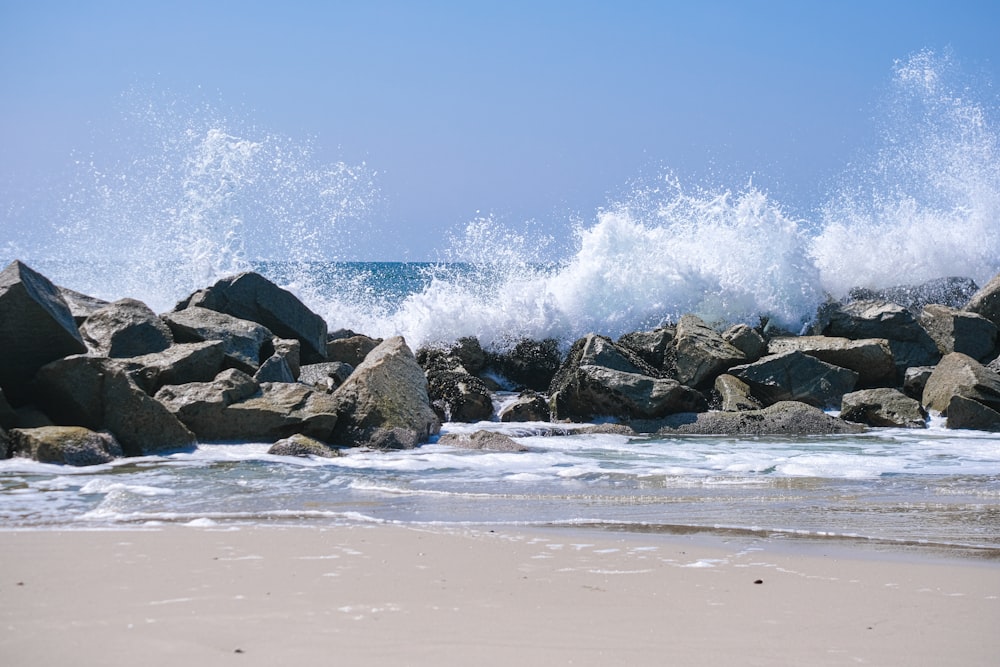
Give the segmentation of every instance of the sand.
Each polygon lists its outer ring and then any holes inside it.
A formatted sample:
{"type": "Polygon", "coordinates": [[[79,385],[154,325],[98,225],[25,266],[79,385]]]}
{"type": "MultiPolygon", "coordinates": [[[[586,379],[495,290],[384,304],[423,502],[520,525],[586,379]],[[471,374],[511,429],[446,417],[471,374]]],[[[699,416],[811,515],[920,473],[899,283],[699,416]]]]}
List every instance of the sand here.
{"type": "Polygon", "coordinates": [[[166,526],[154,529],[94,531],[0,531],[0,665],[290,665],[996,665],[1000,655],[1000,563],[780,540],[731,539],[615,533],[594,530],[442,529],[360,525],[328,527],[210,527],[166,526]]]}

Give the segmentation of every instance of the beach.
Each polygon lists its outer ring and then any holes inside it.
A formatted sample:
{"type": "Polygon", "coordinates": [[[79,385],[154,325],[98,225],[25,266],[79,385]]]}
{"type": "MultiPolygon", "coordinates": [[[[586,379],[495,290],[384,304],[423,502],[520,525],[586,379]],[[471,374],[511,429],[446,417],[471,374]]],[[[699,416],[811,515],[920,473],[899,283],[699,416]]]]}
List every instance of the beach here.
{"type": "Polygon", "coordinates": [[[373,525],[223,527],[197,524],[102,530],[18,530],[0,532],[0,656],[7,665],[172,665],[183,664],[508,665],[515,661],[533,665],[788,665],[887,665],[994,664],[1000,645],[1000,563],[964,555],[794,539],[629,533],[589,529],[436,527],[373,525]]]}

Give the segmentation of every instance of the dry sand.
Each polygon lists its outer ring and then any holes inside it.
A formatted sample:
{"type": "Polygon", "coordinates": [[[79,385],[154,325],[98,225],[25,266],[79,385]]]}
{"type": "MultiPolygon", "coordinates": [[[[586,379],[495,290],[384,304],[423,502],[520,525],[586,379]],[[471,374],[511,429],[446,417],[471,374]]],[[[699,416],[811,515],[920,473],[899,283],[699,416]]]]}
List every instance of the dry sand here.
{"type": "Polygon", "coordinates": [[[778,541],[625,534],[578,530],[424,530],[394,526],[208,528],[169,526],[154,530],[110,531],[0,531],[0,665],[239,665],[677,665],[996,665],[1000,659],[1000,564],[778,541]]]}

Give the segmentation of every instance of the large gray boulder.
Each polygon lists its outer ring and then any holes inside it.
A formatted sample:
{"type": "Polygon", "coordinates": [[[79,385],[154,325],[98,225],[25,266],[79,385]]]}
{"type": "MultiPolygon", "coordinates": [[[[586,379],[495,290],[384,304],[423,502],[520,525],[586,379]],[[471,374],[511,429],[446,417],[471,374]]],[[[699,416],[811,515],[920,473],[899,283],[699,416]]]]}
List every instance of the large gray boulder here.
{"type": "Polygon", "coordinates": [[[286,438],[277,441],[270,447],[267,453],[271,455],[306,457],[314,456],[324,458],[333,458],[342,456],[340,450],[332,447],[320,441],[301,434],[294,434],[286,438]]]}
{"type": "Polygon", "coordinates": [[[114,437],[107,433],[99,433],[86,428],[74,426],[48,426],[36,428],[17,428],[10,431],[11,455],[31,458],[39,462],[81,466],[95,465],[107,463],[122,455],[122,449],[114,437]]]}
{"type": "Polygon", "coordinates": [[[967,355],[955,352],[944,356],[929,377],[924,388],[922,403],[925,408],[947,415],[953,397],[957,395],[980,403],[994,410],[1000,410],[1000,374],[989,369],[967,355]]]}
{"type": "Polygon", "coordinates": [[[596,417],[607,416],[624,419],[657,418],[674,412],[703,410],[708,407],[702,394],[672,379],[657,377],[658,373],[634,353],[603,336],[590,334],[575,342],[549,388],[549,405],[552,418],[559,420],[588,421],[596,417]]]}
{"type": "Polygon", "coordinates": [[[925,428],[927,415],[918,401],[905,395],[897,389],[887,388],[873,388],[845,394],[842,400],[840,417],[845,420],[880,427],[925,428]]]}
{"type": "Polygon", "coordinates": [[[884,301],[856,301],[848,304],[838,304],[828,312],[829,321],[821,333],[827,336],[842,337],[854,340],[865,339],[884,339],[888,341],[896,367],[897,380],[901,381],[907,367],[936,364],[941,356],[934,341],[922,327],[911,312],[902,306],[884,301]]]}
{"type": "Polygon", "coordinates": [[[989,320],[1000,329],[1000,272],[983,287],[973,295],[965,306],[965,310],[982,316],[989,320]]]}
{"type": "Polygon", "coordinates": [[[667,326],[647,331],[637,331],[624,334],[617,341],[618,346],[629,350],[637,355],[650,366],[660,371],[664,370],[667,353],[673,343],[676,328],[667,326]]]}
{"type": "Polygon", "coordinates": [[[213,382],[163,387],[155,396],[203,441],[226,441],[231,440],[272,442],[297,434],[302,434],[329,444],[333,443],[333,432],[337,419],[337,406],[328,393],[315,391],[300,383],[257,383],[254,379],[235,369],[230,369],[217,376],[213,382]]]}
{"type": "Polygon", "coordinates": [[[977,401],[960,395],[956,395],[951,398],[947,412],[946,427],[950,429],[971,429],[995,432],[1000,432],[1000,412],[977,401]]]}
{"type": "Polygon", "coordinates": [[[532,390],[525,390],[513,401],[505,406],[499,411],[498,415],[500,422],[513,422],[550,421],[551,415],[546,397],[532,390]]]}
{"type": "Polygon", "coordinates": [[[657,435],[668,436],[680,434],[767,436],[784,435],[793,436],[864,432],[865,428],[861,425],[850,423],[827,414],[819,409],[800,402],[780,402],[760,410],[737,412],[714,412],[679,414],[668,417],[658,426],[657,435]]]}
{"type": "Polygon", "coordinates": [[[298,381],[311,387],[331,393],[345,381],[355,369],[345,362],[332,361],[305,365],[301,367],[298,381]]]}
{"type": "Polygon", "coordinates": [[[88,295],[61,286],[57,288],[67,305],[74,319],[78,326],[82,324],[88,317],[103,308],[110,304],[108,301],[88,295]]]}
{"type": "Polygon", "coordinates": [[[889,343],[886,339],[862,339],[854,340],[842,337],[822,336],[802,336],[800,337],[777,337],[770,340],[767,345],[768,354],[781,354],[797,350],[826,363],[855,371],[859,376],[857,385],[866,387],[894,385],[896,377],[896,369],[889,343]]]}
{"type": "Polygon", "coordinates": [[[672,376],[680,383],[698,389],[710,387],[717,376],[725,372],[732,367],[747,362],[747,357],[743,352],[728,342],[717,332],[696,316],[688,314],[681,317],[678,323],[674,339],[668,354],[667,366],[672,376]]]}
{"type": "Polygon", "coordinates": [[[737,324],[724,331],[722,335],[723,339],[742,352],[746,358],[746,363],[751,363],[758,360],[767,353],[767,342],[759,331],[745,324],[737,324]]]}
{"type": "Polygon", "coordinates": [[[185,309],[164,314],[162,318],[171,331],[175,340],[181,343],[218,341],[222,343],[227,365],[252,375],[257,372],[262,361],[271,356],[273,333],[268,329],[259,323],[201,307],[193,306],[185,309]]]}
{"type": "Polygon", "coordinates": [[[345,363],[355,367],[360,364],[371,351],[381,343],[382,339],[375,339],[368,336],[347,331],[342,333],[351,335],[343,335],[339,332],[330,335],[326,345],[326,360],[345,363]]]}
{"type": "Polygon", "coordinates": [[[38,369],[49,362],[70,355],[86,352],[86,346],[80,335],[72,315],[58,288],[46,278],[18,260],[14,261],[0,273],[0,386],[13,405],[23,404],[28,398],[28,385],[38,369]]]}
{"type": "Polygon", "coordinates": [[[493,355],[492,362],[500,374],[518,388],[526,388],[538,391],[545,391],[562,364],[558,341],[551,339],[540,340],[522,339],[516,343],[511,350],[493,355]]]}
{"type": "Polygon", "coordinates": [[[129,378],[114,359],[75,355],[54,361],[41,368],[36,375],[34,389],[35,401],[57,425],[83,426],[95,431],[109,431],[121,445],[126,456],[136,456],[193,446],[196,437],[160,403],[149,396],[129,378]]]}
{"type": "Polygon", "coordinates": [[[369,353],[365,359],[332,395],[338,407],[338,419],[333,437],[333,443],[345,446],[370,446],[378,448],[409,448],[426,441],[440,430],[440,423],[430,404],[425,375],[403,338],[397,336],[386,340],[369,353]]]}
{"type": "Polygon", "coordinates": [[[224,359],[223,344],[218,340],[196,343],[181,343],[175,344],[160,352],[124,359],[116,360],[118,364],[134,382],[148,394],[152,396],[164,385],[210,381],[222,370],[224,359]]]}
{"type": "Polygon", "coordinates": [[[997,325],[980,315],[937,304],[931,304],[924,307],[919,319],[920,323],[934,341],[940,353],[944,355],[953,352],[959,352],[981,361],[988,359],[995,349],[997,338],[997,325]]]}
{"type": "Polygon", "coordinates": [[[754,396],[768,405],[782,401],[800,401],[820,408],[839,405],[843,395],[854,390],[859,375],[851,370],[828,364],[798,351],[793,351],[782,354],[768,356],[755,363],[732,367],[729,372],[749,385],[754,396]]]}
{"type": "Polygon", "coordinates": [[[176,306],[175,311],[198,306],[262,324],[279,337],[298,339],[302,346],[303,360],[309,364],[327,359],[327,326],[323,318],[309,310],[295,295],[254,272],[245,272],[219,281],[212,286],[194,293],[176,306]]]}
{"type": "Polygon", "coordinates": [[[79,330],[89,350],[95,355],[116,358],[125,358],[160,352],[168,348],[173,342],[171,332],[164,322],[143,302],[128,297],[107,305],[95,311],[84,321],[79,330]]]}

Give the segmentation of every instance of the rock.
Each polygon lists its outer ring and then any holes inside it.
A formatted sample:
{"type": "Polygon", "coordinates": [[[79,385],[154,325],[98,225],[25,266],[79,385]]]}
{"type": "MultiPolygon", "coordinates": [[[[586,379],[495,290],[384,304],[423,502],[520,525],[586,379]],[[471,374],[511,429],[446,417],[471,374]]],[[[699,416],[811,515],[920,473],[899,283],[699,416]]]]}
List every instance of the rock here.
{"type": "Polygon", "coordinates": [[[736,324],[721,334],[723,339],[744,354],[747,364],[758,360],[767,353],[767,343],[762,335],[756,330],[745,324],[736,324]]]}
{"type": "Polygon", "coordinates": [[[57,287],[60,293],[67,305],[77,325],[81,325],[88,317],[105,306],[109,305],[109,302],[62,287],[57,287]]]}
{"type": "Polygon", "coordinates": [[[218,340],[196,343],[177,343],[161,352],[118,360],[117,365],[141,388],[152,397],[163,385],[209,381],[215,377],[222,369],[224,359],[223,344],[218,340]]]}
{"type": "Polygon", "coordinates": [[[951,398],[947,411],[946,427],[950,429],[972,429],[985,431],[1000,432],[1000,412],[977,401],[960,395],[956,395],[951,398]]]}
{"type": "Polygon", "coordinates": [[[276,442],[269,448],[267,453],[271,455],[303,457],[314,456],[324,458],[333,458],[342,456],[340,450],[331,447],[320,441],[301,434],[294,434],[276,442]]]}
{"type": "Polygon", "coordinates": [[[129,378],[113,359],[75,355],[48,363],[39,370],[35,377],[34,392],[37,404],[59,425],[83,426],[95,431],[109,431],[121,445],[126,456],[146,455],[166,450],[189,447],[195,445],[195,436],[160,403],[149,396],[129,378]]]}
{"type": "Polygon", "coordinates": [[[990,321],[1000,329],[1000,274],[997,274],[982,288],[973,295],[965,306],[965,310],[982,316],[990,321]]]}
{"type": "Polygon", "coordinates": [[[167,313],[162,316],[177,342],[187,343],[211,341],[220,341],[223,345],[223,350],[227,365],[251,375],[258,370],[261,362],[271,356],[271,351],[273,334],[265,327],[255,322],[200,307],[191,307],[181,310],[167,313]]]}
{"type": "Polygon", "coordinates": [[[272,356],[277,356],[283,358],[294,380],[298,380],[301,370],[301,345],[297,339],[286,339],[275,337],[272,341],[274,352],[272,356]]]}
{"type": "Polygon", "coordinates": [[[779,337],[771,339],[767,345],[768,354],[781,354],[796,350],[829,364],[854,371],[859,374],[858,385],[865,387],[893,385],[895,383],[896,369],[889,343],[886,339],[860,339],[854,340],[842,337],[822,336],[803,336],[799,337],[779,337]]]}
{"type": "Polygon", "coordinates": [[[0,460],[10,458],[12,454],[10,450],[10,446],[9,437],[6,431],[0,426],[0,460]]]}
{"type": "Polygon", "coordinates": [[[280,337],[297,339],[301,342],[303,359],[310,363],[326,360],[327,352],[327,326],[323,318],[309,310],[295,295],[254,272],[246,272],[217,281],[213,286],[196,292],[178,304],[175,311],[197,306],[228,314],[234,317],[259,323],[280,337]]]}
{"type": "Polygon", "coordinates": [[[856,372],[826,363],[798,351],[793,351],[784,354],[768,356],[755,363],[730,368],[730,373],[748,384],[754,396],[768,405],[781,401],[801,401],[817,407],[839,405],[843,395],[853,390],[859,377],[856,372]]]}
{"type": "Polygon", "coordinates": [[[704,396],[695,390],[669,378],[655,378],[594,365],[585,365],[577,368],[571,373],[560,373],[558,386],[555,380],[550,395],[549,405],[552,418],[558,420],[587,421],[600,417],[612,417],[620,419],[656,419],[672,413],[706,410],[707,406],[704,396]]]}
{"type": "Polygon", "coordinates": [[[880,427],[925,428],[927,415],[918,401],[905,395],[897,389],[887,388],[874,388],[845,394],[842,400],[840,417],[845,420],[880,427]]]}
{"type": "Polygon", "coordinates": [[[403,447],[414,446],[440,431],[440,423],[431,407],[428,395],[426,377],[403,338],[397,336],[386,340],[373,350],[331,397],[338,403],[338,418],[333,443],[345,446],[403,447]]]}
{"type": "Polygon", "coordinates": [[[917,316],[927,304],[939,304],[959,308],[966,304],[978,288],[972,279],[960,277],[947,277],[931,280],[921,284],[899,286],[878,290],[863,288],[855,288],[850,291],[849,298],[854,301],[884,301],[900,305],[917,316]]]}
{"type": "Polygon", "coordinates": [[[550,421],[550,412],[546,398],[542,395],[532,390],[524,390],[518,398],[500,411],[498,416],[501,422],[550,421]]]}
{"type": "Polygon", "coordinates": [[[997,341],[997,326],[986,318],[975,313],[962,311],[942,305],[931,304],[924,307],[919,319],[920,323],[934,341],[941,356],[957,351],[978,360],[984,360],[989,358],[993,352],[997,341]]]}
{"type": "Polygon", "coordinates": [[[850,423],[827,414],[817,408],[795,401],[778,402],[761,410],[737,412],[708,412],[697,414],[678,414],[665,418],[656,434],[667,436],[678,434],[732,435],[768,436],[783,435],[796,436],[862,432],[866,429],[861,425],[850,423]]]}
{"type": "Polygon", "coordinates": [[[301,367],[299,378],[299,382],[331,393],[345,381],[355,369],[345,362],[333,361],[306,365],[301,367]]]}
{"type": "Polygon", "coordinates": [[[897,369],[897,379],[901,380],[907,367],[936,364],[940,356],[935,343],[917,321],[911,312],[899,305],[882,301],[857,301],[844,305],[839,305],[829,313],[829,323],[822,332],[825,336],[844,337],[854,340],[875,338],[887,340],[897,369]]]}
{"type": "Polygon", "coordinates": [[[711,386],[717,376],[738,364],[745,363],[747,359],[744,353],[723,339],[721,335],[694,315],[683,315],[678,323],[674,340],[668,355],[667,367],[672,370],[671,375],[682,384],[696,388],[703,388],[711,386]]]}
{"type": "Polygon", "coordinates": [[[553,418],[561,420],[587,421],[596,417],[607,416],[625,419],[657,418],[675,412],[705,410],[707,405],[702,395],[672,379],[653,377],[657,372],[628,349],[617,345],[605,336],[590,334],[575,342],[549,388],[549,407],[553,418]]]}
{"type": "Polygon", "coordinates": [[[38,408],[31,405],[19,407],[16,412],[17,416],[16,428],[34,428],[46,426],[55,426],[56,424],[43,412],[38,408]]]}
{"type": "Polygon", "coordinates": [[[48,426],[37,428],[15,428],[9,434],[12,454],[31,458],[39,462],[61,464],[76,466],[86,466],[107,463],[122,455],[122,448],[110,434],[96,432],[86,428],[74,426],[48,426]]]}
{"type": "Polygon", "coordinates": [[[925,408],[947,415],[952,397],[958,395],[978,402],[994,410],[1000,410],[1000,375],[988,369],[969,356],[956,352],[944,356],[931,374],[926,383],[921,401],[925,408]]]}
{"type": "Polygon", "coordinates": [[[528,448],[518,443],[508,436],[494,431],[479,430],[469,434],[446,434],[439,437],[438,444],[473,450],[486,450],[502,452],[519,452],[528,451],[528,448]]]}
{"type": "Polygon", "coordinates": [[[987,363],[986,367],[991,370],[995,372],[1000,373],[1000,357],[999,357],[987,363]]]}
{"type": "Polygon", "coordinates": [[[720,410],[725,411],[741,411],[762,409],[763,405],[752,395],[749,385],[733,375],[723,374],[716,378],[714,388],[720,398],[720,410]]]}
{"type": "Polygon", "coordinates": [[[297,381],[292,371],[287,359],[284,355],[275,353],[262,363],[260,367],[253,377],[259,383],[271,382],[282,383],[293,383],[297,381]]]}
{"type": "Polygon", "coordinates": [[[618,339],[617,345],[634,353],[651,367],[662,372],[665,367],[665,361],[667,353],[674,339],[675,333],[675,327],[663,327],[653,330],[632,332],[625,334],[618,339]]]}
{"type": "Polygon", "coordinates": [[[109,304],[92,313],[80,327],[80,333],[89,350],[95,355],[116,358],[134,357],[163,351],[173,343],[172,335],[166,324],[143,302],[130,298],[126,298],[109,304]]]}
{"type": "Polygon", "coordinates": [[[561,358],[558,341],[551,339],[537,341],[523,338],[508,352],[495,355],[494,362],[499,373],[518,388],[526,388],[538,391],[545,391],[549,386],[554,376],[560,367],[561,358]]]}
{"type": "Polygon", "coordinates": [[[429,398],[439,417],[445,421],[464,422],[474,422],[488,420],[493,416],[493,404],[489,390],[482,380],[468,373],[448,371],[432,371],[427,373],[429,398]]]}
{"type": "Polygon", "coordinates": [[[258,383],[234,368],[221,374],[211,383],[198,383],[163,388],[156,396],[202,440],[211,441],[241,440],[272,442],[299,433],[327,443],[334,444],[333,431],[337,422],[337,406],[328,393],[315,391],[299,383],[261,383],[258,391],[251,392],[258,383]]]}
{"type": "Polygon", "coordinates": [[[0,274],[0,385],[12,405],[21,405],[28,400],[28,385],[38,369],[50,362],[69,355],[86,352],[86,347],[78,331],[74,319],[58,288],[46,278],[19,261],[13,261],[0,274]]]}
{"type": "Polygon", "coordinates": [[[0,429],[9,429],[14,427],[17,423],[17,414],[7,401],[2,388],[0,388],[0,429]]]}
{"type": "Polygon", "coordinates": [[[328,340],[326,347],[328,360],[346,363],[354,367],[360,365],[367,355],[381,343],[381,339],[374,339],[364,335],[355,335],[347,337],[328,340]]]}
{"type": "Polygon", "coordinates": [[[904,376],[903,390],[904,394],[919,401],[922,400],[923,392],[927,381],[934,369],[934,366],[915,366],[907,369],[904,376]]]}

